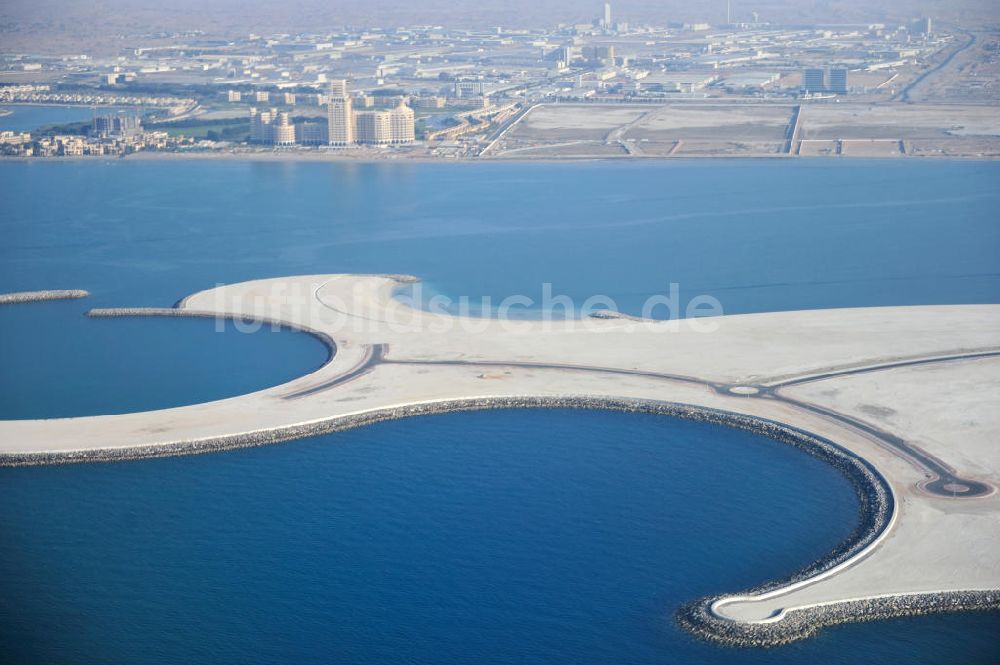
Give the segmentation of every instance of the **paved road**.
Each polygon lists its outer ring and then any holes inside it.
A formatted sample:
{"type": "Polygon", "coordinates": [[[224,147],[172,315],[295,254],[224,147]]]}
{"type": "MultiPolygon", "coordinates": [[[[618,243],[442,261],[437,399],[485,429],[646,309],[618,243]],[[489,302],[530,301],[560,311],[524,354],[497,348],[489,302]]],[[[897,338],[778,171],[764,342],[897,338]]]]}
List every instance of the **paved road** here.
{"type": "Polygon", "coordinates": [[[953,61],[955,57],[969,48],[977,41],[977,37],[972,33],[966,32],[964,33],[968,38],[967,42],[950,54],[946,59],[911,82],[896,95],[895,100],[903,102],[910,102],[909,94],[915,87],[924,81],[929,77],[937,73],[947,66],[953,61]]]}
{"type": "Polygon", "coordinates": [[[978,352],[902,360],[869,366],[848,368],[788,379],[769,385],[744,386],[756,392],[742,393],[733,391],[734,387],[688,376],[636,369],[599,367],[581,365],[508,361],[476,361],[454,360],[431,361],[409,360],[391,360],[384,357],[372,358],[371,367],[379,363],[439,366],[502,367],[541,369],[554,369],[620,375],[627,375],[705,385],[723,393],[754,398],[771,399],[834,421],[864,433],[904,456],[923,470],[932,480],[922,486],[927,493],[950,498],[969,498],[989,494],[993,489],[990,485],[962,477],[933,457],[899,437],[862,420],[807,402],[784,396],[778,392],[780,388],[839,377],[920,365],[971,360],[1000,356],[1000,351],[978,352]]]}

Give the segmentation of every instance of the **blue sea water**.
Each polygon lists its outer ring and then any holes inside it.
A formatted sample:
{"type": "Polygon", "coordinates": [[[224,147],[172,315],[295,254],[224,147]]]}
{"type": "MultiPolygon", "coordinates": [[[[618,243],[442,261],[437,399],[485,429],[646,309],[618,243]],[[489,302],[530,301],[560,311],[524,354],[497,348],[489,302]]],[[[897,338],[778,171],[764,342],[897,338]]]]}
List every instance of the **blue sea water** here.
{"type": "MultiPolygon", "coordinates": [[[[27,131],[32,131],[45,126],[90,120],[95,112],[94,108],[89,106],[31,105],[21,105],[13,104],[0,107],[0,109],[12,112],[7,115],[0,115],[0,130],[27,131]]],[[[98,109],[98,113],[107,113],[110,107],[98,109]]]]}
{"type": "Polygon", "coordinates": [[[812,640],[773,650],[722,648],[696,641],[673,625],[672,612],[679,604],[704,594],[735,590],[786,574],[820,556],[849,533],[856,519],[856,504],[848,482],[820,461],[760,436],[706,424],[624,413],[527,410],[453,414],[400,421],[282,445],[201,456],[115,464],[4,470],[0,490],[0,561],[4,590],[0,597],[0,639],[11,662],[80,663],[575,663],[987,663],[998,647],[997,615],[922,618],[828,629],[812,640]]]}
{"type": "Polygon", "coordinates": [[[301,332],[266,328],[247,333],[248,325],[237,329],[232,322],[187,318],[163,320],[152,318],[87,319],[88,299],[66,301],[52,301],[0,307],[0,419],[46,418],[135,412],[192,404],[229,397],[284,383],[319,367],[329,356],[328,348],[318,338],[301,332]]]}
{"type": "MultiPolygon", "coordinates": [[[[724,649],[700,643],[673,628],[670,613],[685,600],[786,575],[826,551],[853,527],[855,506],[849,489],[836,473],[798,452],[745,433],[648,416],[541,411],[459,414],[392,423],[281,446],[191,458],[0,471],[0,650],[23,662],[595,662],[989,662],[1000,650],[997,615],[930,617],[828,629],[814,640],[770,651],[724,649]]],[[[279,383],[323,362],[323,346],[299,333],[216,334],[211,321],[86,319],[84,309],[96,306],[168,306],[184,295],[221,283],[288,274],[334,272],[404,272],[421,276],[434,292],[499,299],[517,293],[540,299],[544,282],[577,301],[606,294],[625,312],[639,313],[644,300],[678,282],[683,300],[703,293],[718,298],[727,314],[818,307],[1000,302],[1000,165],[980,162],[845,162],[801,160],[646,164],[315,164],[224,162],[0,163],[0,291],[80,287],[94,292],[88,300],[0,307],[0,418],[24,418],[120,412],[213,399],[279,383]]]]}
{"type": "Polygon", "coordinates": [[[24,289],[68,285],[93,290],[98,304],[170,305],[183,295],[217,284],[292,273],[341,272],[403,272],[418,275],[439,291],[454,296],[540,296],[543,283],[579,302],[595,293],[612,297],[623,311],[638,313],[645,298],[678,283],[684,300],[699,293],[717,296],[727,313],[830,307],[985,302],[1000,300],[999,165],[987,162],[918,162],[803,160],[645,164],[345,164],[209,162],[0,163],[0,194],[3,198],[2,287],[24,289]]]}

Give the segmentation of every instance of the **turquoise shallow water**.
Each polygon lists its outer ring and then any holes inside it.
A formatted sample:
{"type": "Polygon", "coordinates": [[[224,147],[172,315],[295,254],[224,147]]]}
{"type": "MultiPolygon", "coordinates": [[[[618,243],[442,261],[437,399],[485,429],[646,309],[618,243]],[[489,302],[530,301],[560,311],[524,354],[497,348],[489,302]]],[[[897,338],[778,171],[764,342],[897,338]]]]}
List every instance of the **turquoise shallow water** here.
{"type": "MultiPolygon", "coordinates": [[[[934,617],[830,629],[813,641],[772,651],[737,651],[699,644],[671,627],[670,613],[683,600],[784,575],[820,555],[851,529],[855,505],[841,478],[802,454],[743,433],[647,416],[554,412],[460,414],[396,423],[283,446],[191,458],[107,465],[5,470],[0,475],[0,648],[21,660],[135,662],[675,662],[988,662],[999,649],[997,615],[934,617]]],[[[360,165],[168,162],[0,163],[0,291],[84,287],[95,294],[87,300],[0,308],[0,418],[33,417],[128,411],[226,396],[281,382],[323,362],[323,346],[301,333],[215,334],[209,321],[85,319],[87,306],[168,306],[184,295],[220,283],[287,274],[335,272],[407,272],[423,277],[431,290],[455,296],[541,295],[543,282],[578,301],[602,293],[633,314],[647,297],[679,282],[682,298],[711,294],[731,313],[827,307],[1000,301],[1000,166],[985,162],[745,162],[662,164],[566,164],[360,165]]]]}

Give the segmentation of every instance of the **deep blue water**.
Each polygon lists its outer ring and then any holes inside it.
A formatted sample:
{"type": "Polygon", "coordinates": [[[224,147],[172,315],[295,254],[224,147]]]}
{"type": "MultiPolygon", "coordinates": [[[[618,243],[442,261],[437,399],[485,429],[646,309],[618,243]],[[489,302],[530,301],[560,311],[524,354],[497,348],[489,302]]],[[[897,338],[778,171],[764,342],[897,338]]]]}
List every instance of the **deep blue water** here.
{"type": "Polygon", "coordinates": [[[553,410],[467,413],[384,423],[360,430],[283,445],[207,456],[88,466],[5,470],[0,489],[0,559],[6,591],[0,597],[0,634],[15,662],[198,663],[298,662],[379,663],[769,663],[987,662],[1000,646],[997,615],[940,617],[828,629],[816,639],[775,650],[735,650],[701,644],[673,626],[671,612],[678,604],[702,594],[737,589],[789,572],[821,555],[849,532],[857,510],[849,484],[829,467],[787,446],[745,432],[647,415],[553,410]]]}
{"type": "Polygon", "coordinates": [[[273,331],[269,326],[248,334],[230,322],[206,319],[168,318],[85,319],[84,313],[90,306],[87,299],[54,301],[0,307],[0,368],[0,419],[46,418],[135,412],[191,404],[229,397],[283,383],[319,367],[330,355],[325,345],[312,335],[290,330],[273,331]]]}
{"type": "MultiPolygon", "coordinates": [[[[800,453],[743,433],[646,416],[598,413],[505,412],[455,415],[392,423],[312,441],[196,458],[0,471],[0,653],[63,662],[557,662],[988,662],[1000,649],[997,615],[934,617],[835,628],[806,643],[767,652],[722,649],[696,642],[671,627],[670,614],[684,600],[785,575],[827,550],[851,529],[855,504],[839,476],[800,453]]],[[[682,302],[700,293],[717,297],[727,313],[830,307],[1000,301],[1000,164],[970,162],[885,162],[796,160],[643,164],[277,164],[230,162],[0,162],[0,291],[80,287],[94,292],[88,300],[0,307],[0,417],[35,417],[128,411],[213,399],[279,383],[323,362],[323,346],[301,333],[215,334],[214,322],[176,319],[91,320],[82,313],[94,306],[163,306],[214,284],[295,273],[404,272],[422,276],[431,290],[459,297],[541,296],[543,282],[577,301],[606,294],[624,311],[638,313],[645,298],[679,282],[682,302]]]]}

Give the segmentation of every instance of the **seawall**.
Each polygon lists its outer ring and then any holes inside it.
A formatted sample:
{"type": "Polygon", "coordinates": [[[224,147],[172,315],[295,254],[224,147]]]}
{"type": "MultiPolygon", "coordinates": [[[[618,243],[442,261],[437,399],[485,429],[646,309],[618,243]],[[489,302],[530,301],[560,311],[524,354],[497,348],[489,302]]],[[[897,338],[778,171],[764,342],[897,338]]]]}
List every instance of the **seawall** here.
{"type": "MultiPolygon", "coordinates": [[[[762,435],[795,447],[832,465],[851,482],[859,502],[860,524],[850,536],[826,556],[788,578],[746,592],[759,593],[810,577],[850,559],[872,542],[888,526],[893,510],[892,494],[886,481],[864,460],[822,437],[770,420],[702,407],[649,400],[576,397],[525,396],[517,397],[477,398],[413,404],[289,426],[239,434],[150,446],[138,445],[110,450],[53,452],[0,456],[0,466],[11,466],[132,460],[202,453],[266,445],[356,428],[382,421],[424,415],[464,411],[515,408],[580,408],[656,414],[733,427],[762,435]]],[[[678,624],[701,638],[732,645],[777,645],[809,636],[822,625],[846,621],[867,606],[878,607],[883,614],[890,610],[924,611],[934,605],[924,598],[919,604],[891,598],[884,602],[868,601],[852,609],[841,605],[814,611],[796,611],[789,618],[773,624],[736,623],[711,612],[711,605],[718,597],[698,599],[681,608],[677,615],[678,624]]],[[[94,315],[132,315],[126,310],[94,315]]],[[[962,596],[961,603],[972,606],[973,601],[962,596]]],[[[950,610],[959,599],[951,599],[950,610]]]]}
{"type": "Polygon", "coordinates": [[[0,294],[0,305],[7,304],[15,304],[55,300],[70,299],[75,299],[88,297],[90,293],[84,290],[41,290],[39,291],[11,292],[13,293],[0,294]]]}

